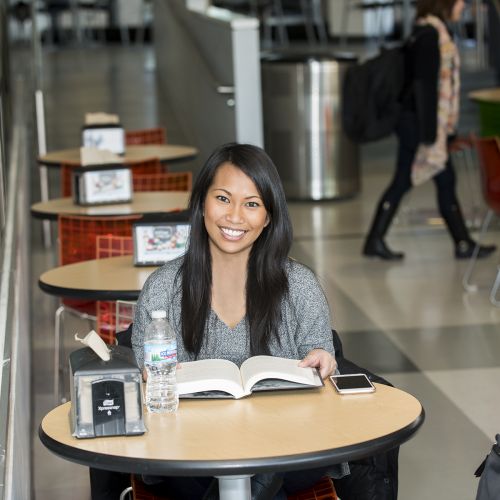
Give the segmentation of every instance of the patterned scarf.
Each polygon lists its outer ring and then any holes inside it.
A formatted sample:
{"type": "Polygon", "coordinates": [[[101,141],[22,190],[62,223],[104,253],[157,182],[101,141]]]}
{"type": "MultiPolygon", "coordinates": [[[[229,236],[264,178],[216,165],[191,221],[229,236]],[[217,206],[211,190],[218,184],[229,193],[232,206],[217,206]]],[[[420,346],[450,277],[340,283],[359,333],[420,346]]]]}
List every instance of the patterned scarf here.
{"type": "Polygon", "coordinates": [[[448,158],[447,137],[455,131],[458,120],[459,110],[460,78],[459,79],[460,62],[457,48],[451,37],[445,24],[437,17],[430,15],[417,21],[418,25],[432,25],[438,32],[439,38],[440,66],[438,86],[439,91],[438,100],[437,135],[435,143],[431,145],[422,144],[418,147],[411,174],[412,183],[414,186],[422,184],[444,169],[448,158]]]}

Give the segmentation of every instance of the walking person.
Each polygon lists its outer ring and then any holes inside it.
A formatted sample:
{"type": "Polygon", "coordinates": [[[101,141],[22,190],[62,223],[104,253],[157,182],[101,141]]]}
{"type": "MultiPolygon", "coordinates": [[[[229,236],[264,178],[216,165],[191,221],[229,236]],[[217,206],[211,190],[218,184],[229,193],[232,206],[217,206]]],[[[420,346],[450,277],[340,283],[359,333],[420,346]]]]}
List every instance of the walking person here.
{"type": "MultiPolygon", "coordinates": [[[[394,177],[379,201],[375,215],[363,248],[363,255],[388,260],[402,260],[404,253],[392,251],[386,244],[384,238],[397,211],[402,198],[411,188],[432,179],[435,183],[439,210],[453,241],[455,258],[460,259],[470,258],[476,244],[469,235],[456,194],[456,180],[455,173],[448,151],[448,145],[456,132],[459,113],[460,67],[458,51],[446,23],[460,20],[464,6],[464,0],[417,0],[417,16],[412,39],[407,51],[406,78],[407,83],[402,104],[402,111],[396,131],[399,143],[394,177]]],[[[478,258],[484,258],[496,249],[495,245],[479,246],[478,258]]]]}

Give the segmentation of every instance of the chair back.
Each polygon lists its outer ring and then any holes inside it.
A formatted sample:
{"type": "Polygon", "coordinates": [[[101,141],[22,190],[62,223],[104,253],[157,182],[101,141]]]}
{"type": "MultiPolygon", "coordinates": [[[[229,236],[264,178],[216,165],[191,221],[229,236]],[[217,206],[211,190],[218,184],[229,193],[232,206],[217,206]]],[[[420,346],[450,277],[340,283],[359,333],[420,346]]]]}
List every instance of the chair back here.
{"type": "Polygon", "coordinates": [[[72,195],[72,173],[75,166],[65,164],[61,164],[60,171],[60,183],[61,197],[68,197],[72,195]]]}
{"type": "Polygon", "coordinates": [[[497,137],[489,137],[487,138],[475,138],[474,142],[478,156],[481,174],[483,196],[488,207],[496,213],[500,215],[500,139],[497,137]]]}
{"type": "Polygon", "coordinates": [[[160,173],[164,173],[168,171],[166,165],[161,163],[160,158],[153,157],[137,161],[128,161],[124,164],[131,169],[132,175],[134,177],[137,175],[151,174],[160,173]]]}
{"type": "Polygon", "coordinates": [[[130,130],[125,132],[125,139],[126,145],[143,145],[166,144],[166,133],[164,127],[157,127],[153,128],[136,130],[130,130]]]}
{"type": "Polygon", "coordinates": [[[64,265],[89,260],[96,258],[96,242],[97,236],[102,235],[126,236],[131,237],[132,233],[132,225],[133,221],[141,217],[137,215],[108,217],[102,217],[71,215],[59,215],[58,220],[59,254],[59,265],[64,265]]]}
{"type": "Polygon", "coordinates": [[[153,191],[191,191],[192,185],[192,172],[171,172],[169,173],[149,173],[133,174],[133,188],[134,192],[153,191]]]}
{"type": "MultiPolygon", "coordinates": [[[[115,341],[117,326],[117,322],[121,325],[117,328],[120,330],[126,329],[133,320],[133,311],[135,307],[131,302],[126,302],[127,306],[117,304],[124,301],[97,301],[97,331],[106,343],[110,344],[115,341]],[[128,312],[128,316],[131,316],[127,323],[123,318],[118,322],[118,313],[119,307],[128,312]]],[[[130,236],[118,236],[111,234],[97,235],[95,249],[97,259],[129,255],[133,255],[133,238],[130,236]]]]}
{"type": "Polygon", "coordinates": [[[130,236],[118,236],[111,234],[104,235],[98,235],[96,238],[96,258],[98,259],[118,256],[133,255],[133,238],[130,236]]]}

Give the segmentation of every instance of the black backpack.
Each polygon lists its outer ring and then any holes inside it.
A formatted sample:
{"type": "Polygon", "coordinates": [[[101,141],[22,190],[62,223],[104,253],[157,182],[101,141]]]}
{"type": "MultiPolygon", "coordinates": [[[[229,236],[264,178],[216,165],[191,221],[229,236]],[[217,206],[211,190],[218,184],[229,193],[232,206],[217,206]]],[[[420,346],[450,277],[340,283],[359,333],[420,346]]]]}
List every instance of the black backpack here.
{"type": "Polygon", "coordinates": [[[382,48],[379,55],[347,69],[343,85],[342,118],[343,128],[348,137],[353,141],[361,143],[378,140],[389,135],[394,131],[400,112],[401,106],[400,101],[405,85],[405,58],[406,44],[393,48],[382,48]]]}
{"type": "Polygon", "coordinates": [[[496,443],[494,444],[490,453],[483,462],[475,473],[475,475],[481,478],[479,483],[476,500],[498,500],[500,497],[500,434],[496,434],[496,443]]]}
{"type": "MultiPolygon", "coordinates": [[[[397,500],[398,494],[398,464],[399,446],[385,452],[362,459],[349,462],[350,474],[340,479],[334,479],[335,489],[340,499],[345,500],[397,500]]],[[[390,382],[344,357],[342,343],[340,337],[336,331],[332,330],[335,355],[340,373],[345,374],[365,373],[371,381],[391,386],[390,382]]]]}

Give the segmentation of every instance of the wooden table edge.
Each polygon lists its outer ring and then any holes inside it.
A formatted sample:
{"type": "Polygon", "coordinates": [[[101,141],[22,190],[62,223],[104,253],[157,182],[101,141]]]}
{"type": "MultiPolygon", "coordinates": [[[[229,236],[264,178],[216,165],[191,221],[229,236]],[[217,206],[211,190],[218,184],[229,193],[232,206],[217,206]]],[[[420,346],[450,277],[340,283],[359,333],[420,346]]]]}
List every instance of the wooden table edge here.
{"type": "Polygon", "coordinates": [[[55,440],[46,434],[43,429],[43,420],[39,427],[39,437],[44,446],[56,455],[75,463],[90,467],[119,472],[143,474],[189,476],[215,476],[247,474],[253,474],[259,472],[271,472],[301,470],[332,465],[359,459],[385,452],[398,446],[409,440],[418,430],[422,425],[425,419],[425,411],[421,404],[421,412],[413,422],[394,432],[372,440],[332,450],[284,456],[273,458],[268,457],[236,460],[182,460],[178,461],[174,460],[141,459],[118,456],[78,449],[55,440]]]}
{"type": "MultiPolygon", "coordinates": [[[[45,156],[37,156],[36,160],[38,165],[39,165],[51,168],[59,168],[63,163],[68,166],[77,168],[81,166],[81,162],[77,161],[65,160],[64,162],[60,161],[52,160],[44,155],[45,156]]],[[[161,163],[174,163],[184,161],[190,161],[194,159],[198,156],[199,152],[197,148],[185,146],[182,146],[193,150],[188,154],[173,155],[171,158],[165,159],[160,158],[161,163]]],[[[180,145],[171,144],[167,144],[162,146],[168,146],[179,147],[180,145]]],[[[128,160],[128,161],[124,159],[124,164],[129,163],[134,160],[128,160]]],[[[77,149],[79,148],[69,148],[68,151],[77,149]]],[[[48,152],[47,155],[51,155],[51,152],[48,152]]],[[[144,146],[143,144],[138,146],[144,146]]],[[[60,151],[66,151],[65,149],[60,151]]]]}
{"type": "Polygon", "coordinates": [[[138,299],[141,290],[118,290],[82,289],[58,286],[48,284],[39,279],[38,282],[40,289],[46,293],[63,298],[104,301],[127,300],[134,301],[138,299]]]}
{"type": "Polygon", "coordinates": [[[470,91],[467,95],[469,99],[475,101],[496,104],[494,103],[500,104],[500,87],[491,87],[493,88],[479,89],[470,91]],[[494,93],[498,94],[498,97],[492,99],[491,96],[494,93]]]}

